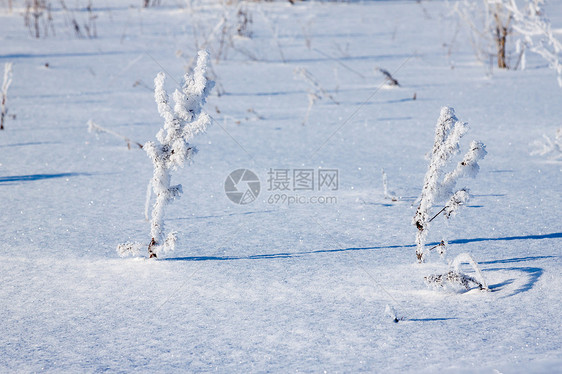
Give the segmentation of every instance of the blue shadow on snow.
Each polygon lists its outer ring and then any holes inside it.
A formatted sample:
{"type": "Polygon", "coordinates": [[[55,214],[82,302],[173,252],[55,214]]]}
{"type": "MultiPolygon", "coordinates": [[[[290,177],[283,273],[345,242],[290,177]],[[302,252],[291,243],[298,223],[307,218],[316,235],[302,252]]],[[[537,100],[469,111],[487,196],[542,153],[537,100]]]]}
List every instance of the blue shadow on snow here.
{"type": "Polygon", "coordinates": [[[39,180],[59,178],[79,176],[88,176],[92,174],[86,173],[58,173],[56,174],[38,174],[26,175],[14,176],[0,177],[0,183],[7,183],[20,182],[35,181],[39,180]]]}
{"type": "MultiPolygon", "coordinates": [[[[386,249],[413,248],[415,244],[407,245],[394,245],[366,247],[353,247],[347,248],[329,249],[290,253],[286,252],[282,253],[260,254],[245,256],[196,256],[169,258],[163,259],[167,261],[221,261],[244,260],[272,259],[285,258],[295,258],[307,255],[326,253],[336,253],[341,252],[386,249]]],[[[464,244],[472,242],[493,241],[531,240],[550,239],[562,238],[562,233],[548,234],[491,238],[457,239],[448,242],[451,244],[464,244]]],[[[515,259],[497,260],[489,262],[480,262],[480,264],[502,263],[503,260],[506,263],[527,261],[536,259],[556,257],[557,256],[538,256],[515,259]]],[[[427,246],[434,246],[440,243],[436,242],[427,244],[427,246]]]]}
{"type": "MultiPolygon", "coordinates": [[[[511,267],[509,268],[497,268],[481,269],[484,271],[519,271],[527,274],[529,280],[524,285],[513,291],[510,295],[506,295],[505,297],[514,296],[514,295],[528,291],[532,289],[534,285],[542,275],[544,271],[542,268],[534,267],[511,267]]],[[[490,288],[493,291],[499,291],[502,287],[508,285],[514,281],[510,279],[499,284],[491,285],[490,288]]]]}

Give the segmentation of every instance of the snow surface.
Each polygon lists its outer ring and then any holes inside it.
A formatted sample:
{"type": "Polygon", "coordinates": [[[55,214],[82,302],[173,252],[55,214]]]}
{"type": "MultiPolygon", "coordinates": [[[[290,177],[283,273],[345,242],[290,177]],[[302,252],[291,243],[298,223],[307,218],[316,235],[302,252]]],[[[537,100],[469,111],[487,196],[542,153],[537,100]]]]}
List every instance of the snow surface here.
{"type": "MultiPolygon", "coordinates": [[[[185,194],[166,211],[166,227],[179,233],[177,250],[161,259],[119,258],[115,249],[120,242],[150,242],[150,228],[143,215],[146,187],[153,170],[147,154],[110,135],[87,133],[88,119],[144,145],[162,127],[151,85],[158,72],[165,70],[171,91],[196,53],[194,24],[201,34],[217,25],[226,8],[218,4],[193,2],[191,9],[171,0],[158,7],[139,9],[140,1],[94,1],[98,38],[76,39],[56,5],[53,10],[55,36],[34,40],[23,25],[22,4],[9,13],[0,1],[0,63],[13,62],[13,80],[7,102],[10,115],[0,136],[1,228],[3,232],[0,259],[0,372],[391,372],[561,373],[562,163],[530,155],[532,142],[559,129],[562,92],[554,74],[539,57],[528,55],[526,71],[499,71],[477,61],[464,31],[454,37],[458,22],[449,18],[446,2],[383,1],[339,3],[304,2],[293,6],[284,2],[246,4],[253,17],[252,39],[234,38],[236,47],[212,66],[226,94],[210,97],[204,109],[215,119],[207,133],[193,141],[200,151],[193,164],[172,174],[172,183],[181,183],[185,194]],[[476,179],[463,181],[474,196],[452,221],[434,220],[427,242],[449,241],[448,261],[466,251],[477,261],[492,292],[428,289],[423,276],[447,270],[447,261],[432,253],[426,264],[416,264],[412,204],[421,191],[439,111],[443,105],[454,107],[458,118],[471,126],[466,139],[481,139],[489,152],[476,179]],[[333,204],[269,204],[268,169],[339,169],[339,190],[321,193],[338,198],[333,204]],[[224,194],[224,182],[231,170],[251,168],[262,180],[259,200],[247,205],[234,205],[224,194]],[[308,106],[309,84],[294,74],[304,67],[337,102],[321,98],[313,105],[306,126],[301,125],[308,106]],[[400,201],[384,199],[381,167],[400,201]],[[388,70],[401,86],[379,88],[385,79],[378,69],[388,70]],[[384,310],[393,310],[405,320],[395,323],[384,310]]],[[[555,30],[562,27],[562,2],[550,1],[545,8],[555,30]]],[[[84,20],[85,9],[74,9],[75,16],[84,20]]],[[[474,275],[468,264],[462,270],[474,275]]]]}

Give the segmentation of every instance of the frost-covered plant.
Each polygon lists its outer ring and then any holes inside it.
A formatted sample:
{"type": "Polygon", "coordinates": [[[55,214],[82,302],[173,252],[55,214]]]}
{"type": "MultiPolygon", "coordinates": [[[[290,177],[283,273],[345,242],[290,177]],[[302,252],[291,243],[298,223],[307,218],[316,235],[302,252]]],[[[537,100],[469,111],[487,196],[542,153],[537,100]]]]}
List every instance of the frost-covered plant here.
{"type": "Polygon", "coordinates": [[[535,140],[532,145],[536,148],[531,153],[531,155],[539,155],[543,156],[548,155],[551,160],[562,160],[562,126],[556,130],[556,134],[553,140],[546,135],[543,135],[543,140],[535,140]]]}
{"type": "Polygon", "coordinates": [[[426,283],[433,286],[444,287],[448,284],[453,285],[462,285],[466,290],[470,289],[472,285],[476,286],[481,290],[489,291],[487,284],[475,260],[467,253],[460,253],[453,261],[450,266],[450,270],[444,274],[433,274],[425,277],[426,283]],[[460,268],[463,262],[469,263],[475,272],[475,276],[470,276],[462,272],[460,268]]]}
{"type": "Polygon", "coordinates": [[[4,122],[7,115],[8,111],[6,103],[7,103],[7,99],[8,89],[11,84],[12,80],[12,63],[5,63],[4,68],[4,72],[2,88],[1,95],[2,93],[1,100],[0,125],[0,130],[4,130],[4,122]]]}
{"type": "Polygon", "coordinates": [[[484,61],[495,56],[499,68],[516,69],[525,69],[525,55],[526,49],[542,56],[558,74],[558,83],[562,88],[562,43],[555,37],[549,21],[541,7],[545,0],[483,0],[479,2],[471,0],[464,0],[455,3],[454,10],[458,15],[470,28],[473,46],[478,57],[484,61]],[[516,58],[510,63],[510,56],[516,58]]]}
{"type": "Polygon", "coordinates": [[[506,9],[511,13],[514,20],[513,25],[513,30],[517,33],[516,48],[520,57],[519,62],[521,69],[525,69],[526,62],[525,53],[527,49],[540,55],[544,60],[548,62],[549,66],[556,71],[559,86],[562,87],[562,43],[554,35],[550,22],[540,7],[542,0],[538,0],[530,1],[527,7],[527,11],[521,11],[514,0],[510,0],[505,5],[506,9]]]}
{"type": "MultiPolygon", "coordinates": [[[[157,104],[159,113],[164,120],[164,126],[156,135],[159,144],[152,142],[147,142],[143,147],[152,161],[154,168],[153,176],[151,182],[152,190],[156,197],[152,210],[151,219],[151,240],[148,246],[148,253],[150,258],[157,257],[159,253],[174,250],[178,233],[172,232],[165,236],[164,223],[165,208],[173,200],[180,197],[182,190],[182,185],[171,185],[171,172],[181,167],[188,162],[196,151],[194,147],[189,143],[194,136],[205,131],[210,122],[210,117],[201,110],[208,95],[213,87],[214,83],[206,78],[206,71],[209,55],[206,51],[199,51],[197,62],[192,75],[185,74],[181,92],[177,88],[173,94],[174,106],[170,106],[168,95],[164,87],[165,79],[165,73],[159,73],[155,79],[155,100],[157,104]]],[[[118,246],[118,253],[123,254],[134,254],[139,248],[138,243],[126,243],[118,246]]]]}
{"type": "Polygon", "coordinates": [[[125,136],[115,131],[108,129],[97,124],[92,120],[89,120],[87,124],[89,133],[98,134],[103,133],[107,133],[116,137],[124,140],[127,144],[128,149],[131,149],[131,145],[134,145],[142,149],[143,145],[137,142],[133,141],[125,136]]]}
{"type": "Polygon", "coordinates": [[[506,51],[507,41],[512,32],[511,26],[512,16],[504,7],[504,0],[483,0],[479,1],[469,0],[464,0],[454,3],[454,11],[459,17],[469,28],[474,51],[479,59],[485,61],[489,58],[491,59],[496,56],[498,68],[508,68],[506,51]]]}
{"type": "Polygon", "coordinates": [[[412,222],[418,229],[416,236],[416,255],[419,263],[424,262],[427,254],[425,245],[428,229],[432,220],[443,211],[448,219],[458,211],[459,207],[465,204],[469,197],[468,189],[464,188],[454,191],[460,177],[475,177],[479,170],[478,161],[486,155],[485,144],[473,140],[468,151],[454,169],[445,174],[444,170],[451,158],[460,152],[459,141],[468,130],[468,124],[457,119],[453,108],[443,107],[436,125],[434,144],[430,156],[430,163],[424,179],[424,183],[421,194],[418,200],[419,204],[412,222]],[[445,206],[434,216],[431,212],[434,204],[440,201],[445,201],[445,206]]]}

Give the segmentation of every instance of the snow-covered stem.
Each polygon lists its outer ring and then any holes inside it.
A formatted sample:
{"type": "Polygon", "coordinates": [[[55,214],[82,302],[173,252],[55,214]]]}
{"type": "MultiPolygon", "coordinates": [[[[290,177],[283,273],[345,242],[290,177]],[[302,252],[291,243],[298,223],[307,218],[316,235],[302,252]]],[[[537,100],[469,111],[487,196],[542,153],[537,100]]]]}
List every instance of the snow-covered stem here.
{"type": "Polygon", "coordinates": [[[469,149],[461,161],[459,162],[454,170],[446,174],[440,188],[441,196],[443,197],[451,195],[456,184],[459,178],[464,177],[475,177],[479,171],[478,161],[484,158],[487,153],[485,149],[485,145],[483,143],[476,141],[472,141],[469,149]]]}
{"type": "Polygon", "coordinates": [[[142,149],[143,145],[137,142],[133,141],[125,136],[115,131],[108,129],[97,124],[92,120],[89,120],[87,124],[88,126],[88,132],[93,133],[99,134],[100,133],[106,133],[112,135],[116,137],[124,140],[127,144],[128,149],[131,149],[131,145],[133,144],[138,147],[142,149]]]}
{"type": "Polygon", "coordinates": [[[4,123],[7,116],[8,110],[6,105],[7,101],[8,89],[11,84],[12,80],[12,63],[5,63],[4,68],[4,72],[2,88],[0,120],[0,130],[4,130],[4,123]]]}
{"type": "MultiPolygon", "coordinates": [[[[213,81],[207,79],[206,74],[209,55],[206,51],[199,51],[196,65],[192,74],[185,74],[181,91],[176,89],[172,96],[174,104],[172,108],[167,92],[164,87],[165,81],[165,73],[159,73],[155,79],[155,86],[154,95],[159,114],[164,120],[164,126],[156,133],[157,142],[147,142],[143,147],[153,164],[154,170],[149,186],[154,194],[155,198],[151,214],[151,239],[148,248],[149,258],[155,258],[162,252],[174,250],[177,240],[177,233],[172,232],[165,235],[164,217],[167,205],[182,194],[182,185],[171,185],[172,171],[182,167],[188,162],[196,151],[194,147],[189,143],[193,137],[205,131],[210,122],[210,117],[202,109],[210,92],[214,85],[213,81]]],[[[119,246],[117,250],[123,253],[133,252],[137,245],[125,244],[119,246]]],[[[147,190],[147,205],[150,200],[150,192],[147,190]]],[[[148,216],[148,210],[144,213],[148,216]]]]}
{"type": "Polygon", "coordinates": [[[460,121],[455,115],[454,109],[449,107],[442,107],[436,126],[434,143],[430,158],[430,163],[424,179],[424,183],[419,201],[419,205],[413,219],[413,223],[418,229],[416,236],[416,255],[419,262],[424,262],[426,254],[425,243],[430,222],[440,213],[432,216],[431,211],[435,202],[441,200],[448,200],[443,210],[447,218],[455,214],[459,207],[467,201],[469,196],[466,188],[453,192],[459,178],[464,176],[475,177],[479,170],[478,161],[486,155],[484,144],[476,141],[472,142],[469,150],[458,164],[454,170],[444,175],[443,170],[453,156],[460,152],[459,141],[468,130],[468,124],[460,121]]]}
{"type": "Polygon", "coordinates": [[[145,210],[144,212],[145,216],[145,220],[148,221],[150,220],[150,202],[152,195],[152,184],[150,180],[147,186],[147,188],[145,202],[145,210]]]}
{"type": "Polygon", "coordinates": [[[173,94],[174,107],[170,106],[168,95],[164,87],[165,79],[164,73],[159,73],[155,79],[155,89],[154,93],[159,113],[164,120],[164,126],[156,135],[159,144],[148,142],[143,146],[154,165],[154,170],[151,184],[153,192],[156,197],[151,214],[151,241],[148,249],[149,257],[156,257],[160,251],[174,248],[176,237],[175,233],[164,236],[164,217],[167,204],[181,195],[182,191],[182,185],[171,185],[171,171],[184,166],[185,162],[190,160],[195,151],[194,147],[189,143],[194,136],[205,131],[210,122],[210,117],[201,110],[214,83],[206,79],[206,69],[209,57],[207,51],[199,51],[197,62],[192,75],[186,74],[181,92],[177,88],[173,94]]]}

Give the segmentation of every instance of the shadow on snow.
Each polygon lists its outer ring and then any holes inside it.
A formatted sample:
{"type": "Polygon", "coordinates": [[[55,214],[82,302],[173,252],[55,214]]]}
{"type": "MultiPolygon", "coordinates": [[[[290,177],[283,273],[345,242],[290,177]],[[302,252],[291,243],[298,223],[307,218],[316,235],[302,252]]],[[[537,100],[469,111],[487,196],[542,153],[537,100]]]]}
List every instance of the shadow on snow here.
{"type": "MultiPolygon", "coordinates": [[[[343,252],[368,250],[387,249],[410,248],[415,247],[415,245],[391,245],[389,246],[356,247],[298,252],[291,253],[285,252],[266,254],[260,254],[245,256],[198,256],[169,258],[163,260],[167,261],[219,261],[252,260],[279,259],[296,258],[314,254],[343,252]]],[[[495,268],[486,268],[481,270],[488,272],[497,271],[515,271],[524,273],[528,278],[525,283],[505,297],[510,297],[531,290],[542,275],[544,270],[538,267],[497,267],[495,268]]],[[[487,241],[537,240],[562,238],[562,233],[551,233],[551,234],[516,236],[492,238],[457,239],[449,243],[465,243],[487,241]]],[[[506,264],[524,262],[543,259],[555,258],[560,256],[529,256],[523,257],[479,262],[480,265],[500,264],[506,264]]],[[[514,283],[515,279],[506,279],[508,280],[488,286],[493,292],[497,292],[514,283]]],[[[447,318],[429,318],[427,319],[409,319],[412,321],[443,321],[447,318]]],[[[428,245],[434,245],[438,243],[432,243],[428,245]]]]}
{"type": "Polygon", "coordinates": [[[39,180],[59,178],[79,176],[88,176],[92,174],[86,173],[56,173],[54,174],[38,174],[26,175],[14,176],[0,177],[0,183],[7,183],[20,182],[35,181],[39,180]]]}
{"type": "MultiPolygon", "coordinates": [[[[361,247],[355,247],[317,250],[300,252],[285,252],[265,254],[260,254],[245,256],[196,256],[168,258],[163,260],[170,261],[221,261],[244,260],[272,259],[285,258],[295,258],[313,254],[332,253],[355,251],[363,251],[385,249],[414,248],[415,244],[407,245],[393,245],[383,246],[361,247]]],[[[492,241],[532,240],[549,239],[562,238],[562,233],[553,233],[549,234],[503,237],[497,238],[488,238],[458,239],[449,241],[449,244],[464,244],[473,242],[492,241]]],[[[540,259],[553,258],[558,256],[532,256],[527,257],[507,259],[479,262],[479,264],[492,264],[521,262],[540,259]]],[[[440,243],[436,242],[427,244],[427,246],[434,246],[440,243]]]]}
{"type": "MultiPolygon", "coordinates": [[[[484,269],[482,270],[487,272],[492,271],[517,271],[522,272],[526,274],[528,278],[527,282],[515,290],[510,294],[504,297],[514,296],[514,295],[528,291],[532,289],[534,285],[545,271],[541,268],[535,267],[510,267],[508,268],[492,268],[484,269]]],[[[504,287],[514,282],[514,279],[509,279],[505,281],[498,284],[490,285],[489,288],[493,291],[500,291],[504,287]]]]}

